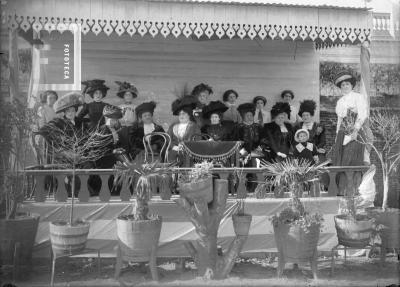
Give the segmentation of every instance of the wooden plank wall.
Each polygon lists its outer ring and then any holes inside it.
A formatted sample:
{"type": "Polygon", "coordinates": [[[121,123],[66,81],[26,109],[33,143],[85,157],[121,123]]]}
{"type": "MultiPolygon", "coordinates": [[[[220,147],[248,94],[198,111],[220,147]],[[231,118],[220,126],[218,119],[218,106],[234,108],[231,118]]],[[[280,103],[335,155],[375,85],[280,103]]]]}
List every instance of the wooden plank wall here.
{"type": "Polygon", "coordinates": [[[115,80],[133,82],[138,88],[140,95],[136,102],[140,103],[149,100],[154,100],[159,103],[155,115],[160,124],[167,124],[173,121],[172,114],[170,108],[172,101],[176,98],[173,93],[175,86],[181,86],[187,82],[190,88],[199,83],[203,82],[212,86],[214,90],[213,100],[221,99],[224,91],[228,89],[236,89],[240,95],[239,102],[245,102],[251,100],[254,96],[263,95],[268,98],[268,109],[279,99],[280,92],[284,89],[291,89],[296,93],[295,102],[305,99],[314,99],[319,104],[319,65],[318,56],[311,42],[298,42],[275,40],[256,41],[236,39],[226,40],[199,41],[183,38],[144,37],[127,35],[119,36],[114,35],[108,36],[102,33],[97,36],[90,33],[82,37],[82,80],[96,78],[105,79],[110,87],[107,101],[117,104],[119,102],[115,95],[117,87],[115,80]]]}

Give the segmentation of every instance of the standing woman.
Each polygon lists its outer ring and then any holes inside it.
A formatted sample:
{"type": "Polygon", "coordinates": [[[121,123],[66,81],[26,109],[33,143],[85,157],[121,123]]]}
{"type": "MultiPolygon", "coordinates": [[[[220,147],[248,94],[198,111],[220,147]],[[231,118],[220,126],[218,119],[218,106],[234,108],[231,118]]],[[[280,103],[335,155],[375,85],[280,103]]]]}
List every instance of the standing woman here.
{"type": "Polygon", "coordinates": [[[263,130],[263,138],[262,142],[264,146],[268,147],[271,151],[268,160],[273,161],[279,161],[283,160],[288,157],[291,150],[293,138],[293,129],[291,124],[285,122],[291,111],[288,103],[277,102],[271,109],[271,114],[272,122],[264,125],[263,130]]]}
{"type": "Polygon", "coordinates": [[[325,147],[326,141],[325,128],[321,124],[314,122],[314,116],[316,108],[316,103],[312,100],[305,100],[301,102],[298,115],[301,117],[301,121],[296,124],[295,128],[295,132],[300,129],[304,129],[308,131],[309,135],[309,141],[315,145],[317,149],[319,160],[321,162],[325,161],[325,156],[326,152],[325,147]]]}
{"type": "Polygon", "coordinates": [[[220,101],[211,101],[207,106],[203,108],[203,117],[211,122],[202,128],[202,133],[206,134],[210,136],[212,140],[217,141],[227,141],[231,139],[232,131],[227,125],[221,122],[222,118],[222,114],[229,108],[220,101]]]}
{"type": "Polygon", "coordinates": [[[253,99],[253,103],[256,107],[255,115],[254,117],[254,121],[262,126],[265,124],[270,122],[271,120],[270,114],[266,109],[265,111],[265,107],[267,103],[267,99],[263,96],[257,96],[253,99]]]}
{"type": "Polygon", "coordinates": [[[172,109],[173,115],[178,116],[178,121],[172,124],[169,128],[168,133],[171,138],[171,150],[170,155],[172,161],[176,160],[181,163],[183,163],[183,157],[182,142],[187,141],[193,140],[193,136],[201,133],[200,129],[194,120],[193,113],[197,103],[197,99],[192,96],[184,96],[176,100],[172,104],[172,109]]]}
{"type": "Polygon", "coordinates": [[[235,90],[228,90],[224,92],[223,96],[223,100],[225,104],[228,108],[226,112],[223,115],[223,120],[229,122],[237,123],[241,123],[242,122],[242,118],[238,110],[237,109],[236,101],[237,101],[239,95],[238,94],[235,90]]]}
{"type": "MultiPolygon", "coordinates": [[[[356,81],[355,77],[348,71],[341,71],[335,78],[334,84],[341,90],[342,97],[338,100],[336,107],[336,113],[338,117],[336,132],[336,138],[333,151],[333,165],[338,166],[357,166],[370,164],[370,150],[364,145],[356,140],[362,137],[368,142],[373,140],[373,134],[369,127],[368,118],[369,111],[367,99],[361,94],[353,91],[356,81]]],[[[339,180],[339,193],[343,196],[347,181],[344,173],[338,174],[339,180]]],[[[355,173],[354,178],[356,186],[361,182],[361,173],[355,173]]]]}
{"type": "MultiPolygon", "coordinates": [[[[159,125],[154,122],[154,111],[156,107],[156,103],[152,101],[143,103],[138,106],[135,111],[138,119],[138,121],[134,123],[130,131],[129,139],[130,139],[132,151],[135,157],[138,153],[144,152],[145,148],[143,144],[143,138],[148,135],[154,132],[164,132],[163,127],[159,125]]],[[[160,152],[164,142],[163,138],[159,136],[154,136],[152,139],[150,146],[151,146],[153,152],[158,153],[160,152]]],[[[148,141],[148,137],[146,137],[147,143],[148,141]]]]}
{"type": "Polygon", "coordinates": [[[285,122],[291,124],[292,126],[296,124],[296,122],[300,121],[301,120],[299,116],[298,115],[298,109],[297,107],[293,105],[294,93],[292,90],[285,90],[281,92],[281,95],[282,101],[290,105],[290,114],[286,116],[285,114],[285,122]]]}
{"type": "Polygon", "coordinates": [[[191,95],[195,97],[197,100],[196,106],[193,112],[194,118],[196,123],[198,124],[199,128],[202,128],[206,123],[202,115],[202,110],[209,102],[210,95],[214,93],[213,92],[212,87],[206,84],[202,83],[193,88],[191,95]]]}
{"type": "Polygon", "coordinates": [[[90,80],[82,82],[82,84],[86,85],[85,90],[84,88],[83,94],[88,94],[93,100],[93,102],[87,103],[84,104],[83,108],[78,115],[78,117],[81,121],[87,114],[89,117],[89,128],[94,129],[103,125],[105,121],[103,115],[103,110],[106,105],[103,101],[103,99],[107,94],[108,87],[104,84],[106,80],[94,79],[95,80],[90,80]]]}
{"type": "Polygon", "coordinates": [[[136,97],[137,99],[138,93],[138,92],[137,88],[133,85],[127,82],[114,81],[118,86],[119,84],[119,89],[117,93],[117,96],[122,99],[124,100],[123,104],[119,105],[123,112],[123,116],[121,120],[120,121],[123,127],[124,126],[132,126],[133,124],[136,120],[135,112],[136,106],[133,102],[136,97]]]}
{"type": "Polygon", "coordinates": [[[38,108],[38,114],[39,120],[38,125],[39,123],[39,128],[43,127],[44,125],[52,120],[57,117],[56,113],[54,109],[54,103],[58,100],[58,96],[56,92],[51,90],[46,90],[41,96],[41,102],[44,104],[38,108]]]}

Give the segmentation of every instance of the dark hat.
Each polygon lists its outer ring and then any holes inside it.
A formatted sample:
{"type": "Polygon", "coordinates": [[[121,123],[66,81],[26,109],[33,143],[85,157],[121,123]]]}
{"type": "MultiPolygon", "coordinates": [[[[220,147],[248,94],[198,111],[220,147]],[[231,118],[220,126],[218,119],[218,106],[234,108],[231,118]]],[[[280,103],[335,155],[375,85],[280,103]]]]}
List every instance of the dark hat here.
{"type": "Polygon", "coordinates": [[[136,98],[138,96],[138,92],[137,88],[133,85],[127,82],[125,82],[115,81],[116,84],[119,85],[119,89],[117,93],[117,96],[123,99],[125,92],[131,92],[133,96],[133,98],[136,98]]]}
{"type": "Polygon", "coordinates": [[[228,101],[228,99],[229,95],[233,93],[236,97],[236,100],[239,96],[238,93],[234,90],[230,89],[232,90],[228,90],[223,93],[223,100],[224,102],[228,101]]]}
{"type": "Polygon", "coordinates": [[[294,92],[291,90],[285,90],[281,92],[281,98],[283,98],[285,94],[290,94],[292,99],[294,98],[294,92]]]}
{"type": "Polygon", "coordinates": [[[266,105],[267,101],[267,99],[263,96],[256,96],[253,100],[253,104],[256,104],[258,100],[262,100],[264,104],[264,106],[266,105]]]}
{"type": "Polygon", "coordinates": [[[211,101],[209,104],[202,109],[202,114],[203,118],[208,118],[213,114],[215,113],[220,114],[224,113],[228,108],[225,104],[220,101],[211,101]]]}
{"type": "Polygon", "coordinates": [[[105,98],[107,91],[109,88],[104,84],[105,82],[105,80],[98,79],[95,79],[91,80],[83,81],[82,84],[86,86],[83,91],[83,94],[89,94],[93,99],[93,95],[96,90],[100,90],[105,98]]]}
{"type": "Polygon", "coordinates": [[[278,115],[282,113],[286,113],[288,116],[289,119],[290,117],[291,109],[289,104],[288,103],[278,102],[272,107],[271,112],[271,118],[273,119],[278,115]]]}
{"type": "Polygon", "coordinates": [[[315,111],[316,107],[316,102],[312,100],[304,100],[304,101],[300,103],[300,106],[298,114],[301,117],[304,111],[305,112],[309,112],[311,116],[314,116],[315,111]]]}
{"type": "Polygon", "coordinates": [[[67,108],[73,107],[77,108],[83,104],[82,99],[81,101],[82,96],[80,93],[76,92],[71,92],[64,95],[57,100],[54,104],[54,109],[56,113],[64,112],[67,108]]]}
{"type": "Polygon", "coordinates": [[[249,112],[251,112],[254,116],[256,108],[254,104],[252,103],[245,103],[240,105],[239,105],[237,109],[242,116],[246,113],[249,112]]]}
{"type": "Polygon", "coordinates": [[[140,118],[142,114],[146,112],[151,112],[149,113],[153,114],[156,107],[156,103],[153,101],[149,102],[147,102],[143,103],[136,107],[135,111],[138,118],[140,118]]]}
{"type": "Polygon", "coordinates": [[[118,119],[122,118],[123,116],[122,109],[116,106],[110,105],[105,105],[103,109],[103,116],[107,118],[118,119]]]}
{"type": "Polygon", "coordinates": [[[213,91],[212,89],[209,85],[202,83],[198,85],[193,88],[191,95],[192,95],[197,97],[200,93],[204,91],[208,91],[210,95],[211,93],[212,95],[213,91]]]}
{"type": "Polygon", "coordinates": [[[334,84],[338,87],[340,88],[341,84],[343,81],[347,81],[350,82],[353,87],[354,87],[356,83],[356,79],[353,74],[349,71],[345,70],[341,71],[335,76],[334,84]]]}
{"type": "Polygon", "coordinates": [[[180,98],[179,98],[173,102],[171,107],[172,109],[173,115],[178,115],[180,111],[184,109],[188,109],[192,110],[195,109],[198,102],[197,98],[193,96],[185,96],[180,98]]]}

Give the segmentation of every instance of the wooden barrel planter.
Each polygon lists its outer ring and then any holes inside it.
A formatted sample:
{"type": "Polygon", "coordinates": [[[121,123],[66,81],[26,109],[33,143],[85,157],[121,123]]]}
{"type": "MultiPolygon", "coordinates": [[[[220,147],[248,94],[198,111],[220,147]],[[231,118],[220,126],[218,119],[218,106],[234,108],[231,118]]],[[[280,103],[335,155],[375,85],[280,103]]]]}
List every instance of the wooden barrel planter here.
{"type": "Polygon", "coordinates": [[[369,217],[365,215],[357,215],[355,220],[349,216],[344,214],[334,216],[335,226],[337,232],[338,242],[342,246],[354,248],[362,248],[369,245],[371,236],[374,226],[374,220],[369,217]]]}
{"type": "Polygon", "coordinates": [[[52,246],[53,252],[59,254],[69,254],[76,253],[85,249],[86,244],[90,226],[89,222],[75,222],[72,226],[68,223],[64,221],[59,221],[55,222],[50,222],[50,238],[52,246]]]}
{"type": "Polygon", "coordinates": [[[241,236],[247,236],[249,233],[249,231],[252,219],[252,216],[247,214],[235,214],[233,215],[232,216],[232,220],[235,234],[241,236]]]}
{"type": "Polygon", "coordinates": [[[367,208],[368,217],[369,216],[375,219],[375,223],[384,227],[380,232],[380,235],[383,245],[388,248],[400,248],[400,209],[394,208],[389,208],[385,210],[378,208],[367,208]]]}
{"type": "Polygon", "coordinates": [[[117,217],[117,229],[118,243],[123,257],[129,260],[140,262],[141,261],[149,261],[150,259],[152,249],[157,248],[160,236],[162,222],[162,218],[158,216],[152,219],[146,220],[135,220],[131,214],[117,217]]]}
{"type": "Polygon", "coordinates": [[[14,219],[0,219],[0,265],[14,265],[14,256],[16,244],[19,243],[17,252],[19,265],[31,265],[32,253],[34,245],[40,217],[38,214],[34,214],[18,213],[14,219]]]}
{"type": "Polygon", "coordinates": [[[320,225],[314,225],[308,228],[307,232],[299,225],[280,224],[278,225],[274,225],[274,235],[278,250],[279,253],[283,258],[285,262],[294,262],[309,261],[313,259],[316,254],[320,231],[320,225]]]}
{"type": "Polygon", "coordinates": [[[211,175],[203,179],[189,183],[179,183],[179,189],[180,195],[186,198],[191,202],[193,202],[201,198],[205,200],[208,203],[212,202],[213,198],[213,179],[211,175]]]}

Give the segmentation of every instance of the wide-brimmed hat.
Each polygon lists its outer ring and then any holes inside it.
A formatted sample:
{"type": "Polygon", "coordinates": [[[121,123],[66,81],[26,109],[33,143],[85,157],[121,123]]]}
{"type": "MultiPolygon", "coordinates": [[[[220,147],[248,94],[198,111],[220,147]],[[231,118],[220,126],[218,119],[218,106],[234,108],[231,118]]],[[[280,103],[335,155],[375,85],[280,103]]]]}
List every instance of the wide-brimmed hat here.
{"type": "Polygon", "coordinates": [[[340,72],[335,76],[334,83],[335,85],[340,88],[341,84],[343,81],[347,81],[350,82],[353,87],[356,85],[356,79],[354,75],[350,71],[346,70],[340,72]]]}
{"type": "MultiPolygon", "coordinates": [[[[180,98],[179,98],[172,103],[171,107],[173,114],[174,115],[178,115],[181,110],[188,109],[192,111],[195,109],[198,102],[197,98],[194,96],[184,96],[180,98]]],[[[189,113],[192,114],[192,112],[189,113]]]]}
{"type": "Polygon", "coordinates": [[[82,84],[86,86],[85,87],[83,91],[83,94],[89,94],[93,99],[93,95],[96,90],[100,90],[102,93],[103,97],[105,97],[109,88],[105,84],[105,80],[98,79],[95,79],[91,80],[83,81],[82,84]]]}
{"type": "Polygon", "coordinates": [[[304,133],[306,133],[307,137],[307,141],[309,138],[309,134],[308,130],[304,129],[301,129],[297,130],[294,137],[295,141],[299,142],[298,137],[299,134],[303,132],[304,133]]]}
{"type": "Polygon", "coordinates": [[[251,112],[254,116],[256,108],[254,104],[252,103],[245,103],[240,105],[239,105],[237,109],[240,114],[241,116],[242,114],[242,116],[248,112],[251,112]]]}
{"type": "Polygon", "coordinates": [[[225,112],[228,108],[225,104],[220,101],[211,101],[209,104],[202,109],[202,116],[205,118],[209,118],[212,114],[216,113],[217,114],[221,114],[225,112]]]}
{"type": "Polygon", "coordinates": [[[290,117],[291,109],[289,104],[287,103],[281,102],[277,102],[271,109],[271,118],[273,119],[278,115],[282,113],[286,113],[288,116],[289,119],[290,117]]]}
{"type": "Polygon", "coordinates": [[[121,119],[123,116],[122,109],[116,106],[112,105],[105,105],[103,109],[103,116],[107,118],[116,119],[121,119]]]}
{"type": "Polygon", "coordinates": [[[309,112],[311,116],[315,116],[314,115],[316,108],[316,102],[312,100],[304,100],[304,101],[300,103],[300,105],[298,115],[301,117],[304,112],[309,112]]]}
{"type": "Polygon", "coordinates": [[[118,97],[123,98],[125,93],[127,92],[131,92],[134,99],[135,98],[138,96],[138,91],[136,87],[132,84],[128,82],[125,82],[115,81],[116,84],[120,86],[119,87],[117,94],[118,97]]]}
{"type": "Polygon", "coordinates": [[[135,111],[138,118],[140,118],[142,114],[146,112],[151,112],[149,113],[153,114],[156,107],[156,103],[153,101],[149,102],[147,102],[143,103],[136,107],[135,111]]]}
{"type": "Polygon", "coordinates": [[[64,95],[57,100],[54,104],[54,110],[56,113],[60,113],[71,107],[73,107],[77,108],[82,105],[83,105],[82,99],[82,95],[80,93],[76,92],[71,92],[64,95]]]}
{"type": "Polygon", "coordinates": [[[262,100],[264,104],[264,106],[266,105],[267,101],[267,99],[263,96],[256,96],[253,100],[253,104],[255,104],[256,106],[257,101],[262,100]]]}

